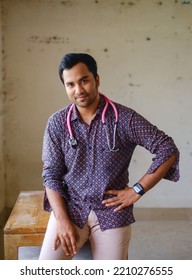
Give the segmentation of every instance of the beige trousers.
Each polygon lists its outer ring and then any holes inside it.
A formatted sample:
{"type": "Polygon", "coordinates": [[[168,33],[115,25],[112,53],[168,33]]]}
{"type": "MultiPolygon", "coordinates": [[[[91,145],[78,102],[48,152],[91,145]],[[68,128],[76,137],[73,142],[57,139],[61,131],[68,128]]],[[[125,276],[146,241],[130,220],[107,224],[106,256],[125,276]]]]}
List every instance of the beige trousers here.
{"type": "MultiPolygon", "coordinates": [[[[91,244],[93,259],[96,260],[128,260],[128,249],[131,236],[131,227],[130,225],[123,227],[101,231],[97,217],[94,211],[91,210],[86,224],[82,229],[76,226],[79,235],[78,250],[79,251],[85,242],[89,239],[91,244]]],[[[70,260],[72,257],[67,257],[62,250],[61,245],[55,252],[52,248],[53,243],[56,231],[56,222],[53,212],[51,214],[43,243],[41,250],[39,259],[44,260],[70,260]]]]}

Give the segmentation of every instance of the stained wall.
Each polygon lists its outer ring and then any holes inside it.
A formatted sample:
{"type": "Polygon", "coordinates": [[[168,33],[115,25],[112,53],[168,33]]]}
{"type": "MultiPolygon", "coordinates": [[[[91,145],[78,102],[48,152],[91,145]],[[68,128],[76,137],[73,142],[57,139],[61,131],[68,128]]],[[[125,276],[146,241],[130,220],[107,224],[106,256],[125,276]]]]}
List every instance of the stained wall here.
{"type": "MultiPolygon", "coordinates": [[[[117,0],[113,1],[41,0],[3,0],[3,53],[1,59],[4,65],[1,69],[0,76],[3,81],[5,97],[3,108],[4,112],[4,119],[0,114],[1,136],[0,148],[2,152],[2,120],[5,128],[3,135],[5,139],[4,148],[4,160],[6,180],[0,190],[7,195],[0,198],[0,205],[13,206],[20,190],[38,190],[43,189],[41,176],[42,168],[41,154],[43,133],[48,118],[51,114],[69,103],[63,87],[58,78],[58,65],[63,55],[68,52],[86,52],[94,56],[97,60],[101,82],[100,90],[113,100],[124,104],[136,110],[167,133],[173,137],[181,153],[180,167],[181,173],[181,179],[177,184],[164,180],[136,204],[140,207],[191,207],[192,203],[191,173],[192,149],[192,127],[191,123],[192,115],[192,68],[191,63],[192,49],[192,1],[117,0]]],[[[151,155],[139,147],[135,152],[130,169],[130,184],[135,183],[146,171],[151,161],[151,155]]]]}
{"type": "Polygon", "coordinates": [[[0,199],[0,227],[2,223],[3,224],[4,221],[3,216],[5,205],[5,195],[4,197],[5,187],[4,168],[4,100],[3,85],[2,80],[3,82],[3,68],[2,57],[3,45],[2,26],[1,7],[0,8],[0,194],[1,192],[0,199]]]}

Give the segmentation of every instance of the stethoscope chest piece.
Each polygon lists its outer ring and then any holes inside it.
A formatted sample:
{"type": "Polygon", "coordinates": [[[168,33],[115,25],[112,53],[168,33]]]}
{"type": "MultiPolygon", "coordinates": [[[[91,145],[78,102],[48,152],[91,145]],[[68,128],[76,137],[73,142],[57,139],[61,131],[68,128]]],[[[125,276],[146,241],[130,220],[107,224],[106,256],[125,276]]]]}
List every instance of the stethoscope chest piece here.
{"type": "Polygon", "coordinates": [[[78,144],[76,139],[73,137],[69,139],[69,143],[71,148],[76,149],[78,144]]]}

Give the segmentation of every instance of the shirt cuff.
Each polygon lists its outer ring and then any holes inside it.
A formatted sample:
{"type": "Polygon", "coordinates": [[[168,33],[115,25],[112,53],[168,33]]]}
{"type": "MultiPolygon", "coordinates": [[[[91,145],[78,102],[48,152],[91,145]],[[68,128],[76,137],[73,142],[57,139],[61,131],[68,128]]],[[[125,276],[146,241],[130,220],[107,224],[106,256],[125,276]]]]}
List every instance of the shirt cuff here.
{"type": "Polygon", "coordinates": [[[44,210],[49,212],[53,210],[52,209],[47,196],[46,189],[47,188],[48,188],[56,192],[62,197],[65,199],[67,199],[67,196],[65,192],[65,184],[62,183],[55,180],[46,180],[48,181],[44,182],[44,202],[43,204],[44,210]]]}
{"type": "Polygon", "coordinates": [[[177,156],[176,157],[176,161],[163,178],[171,181],[176,182],[178,181],[180,177],[179,170],[179,151],[177,150],[173,153],[167,154],[166,156],[159,158],[156,157],[153,162],[150,168],[148,169],[147,174],[149,174],[154,173],[156,169],[173,155],[177,156]]]}

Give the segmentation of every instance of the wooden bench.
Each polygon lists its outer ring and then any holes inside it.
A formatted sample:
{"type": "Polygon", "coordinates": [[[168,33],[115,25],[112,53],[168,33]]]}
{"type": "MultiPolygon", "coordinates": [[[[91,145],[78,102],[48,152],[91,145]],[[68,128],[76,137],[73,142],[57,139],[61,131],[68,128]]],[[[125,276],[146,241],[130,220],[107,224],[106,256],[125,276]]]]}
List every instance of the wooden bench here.
{"type": "Polygon", "coordinates": [[[43,191],[25,191],[20,193],[14,207],[4,228],[4,258],[7,260],[18,260],[18,248],[24,246],[41,246],[42,244],[48,221],[50,213],[43,211],[43,191]]]}

